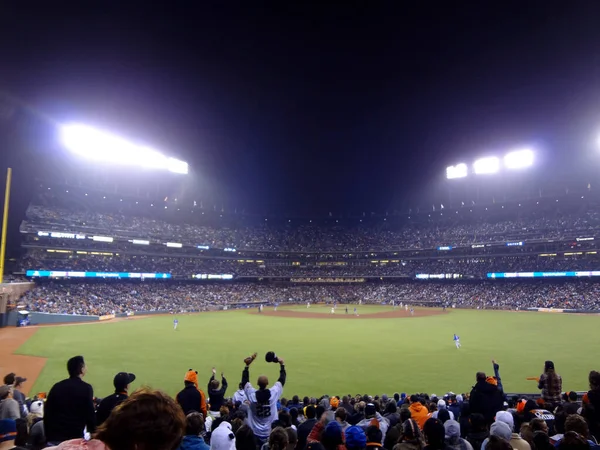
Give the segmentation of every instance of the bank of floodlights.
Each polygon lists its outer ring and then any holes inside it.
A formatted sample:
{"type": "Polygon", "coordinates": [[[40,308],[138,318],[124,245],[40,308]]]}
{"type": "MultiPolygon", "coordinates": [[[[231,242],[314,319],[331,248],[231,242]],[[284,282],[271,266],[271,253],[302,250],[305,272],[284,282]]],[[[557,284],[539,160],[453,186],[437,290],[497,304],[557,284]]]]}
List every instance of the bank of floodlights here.
{"type": "Polygon", "coordinates": [[[69,124],[61,127],[60,131],[63,144],[70,151],[78,155],[92,160],[122,165],[137,166],[143,168],[162,170],[180,174],[188,174],[188,164],[180,160],[166,156],[154,149],[128,141],[118,136],[82,124],[69,124]]]}
{"type": "Polygon", "coordinates": [[[534,162],[534,152],[529,149],[523,149],[510,152],[501,159],[493,156],[481,158],[473,162],[470,172],[466,163],[462,163],[452,166],[446,167],[446,179],[452,179],[463,178],[468,176],[469,172],[476,175],[487,175],[497,173],[503,169],[514,170],[523,169],[532,166],[534,162]]]}

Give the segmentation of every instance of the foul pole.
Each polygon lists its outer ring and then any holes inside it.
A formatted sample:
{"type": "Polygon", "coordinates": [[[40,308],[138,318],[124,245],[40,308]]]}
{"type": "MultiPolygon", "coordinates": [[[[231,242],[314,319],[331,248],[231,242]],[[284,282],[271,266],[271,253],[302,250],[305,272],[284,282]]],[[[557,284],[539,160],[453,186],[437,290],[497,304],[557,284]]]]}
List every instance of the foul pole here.
{"type": "Polygon", "coordinates": [[[8,167],[7,171],[6,182],[5,195],[3,216],[2,225],[1,239],[0,246],[0,284],[3,283],[5,261],[6,239],[9,207],[10,193],[12,173],[12,169],[8,167]]]}

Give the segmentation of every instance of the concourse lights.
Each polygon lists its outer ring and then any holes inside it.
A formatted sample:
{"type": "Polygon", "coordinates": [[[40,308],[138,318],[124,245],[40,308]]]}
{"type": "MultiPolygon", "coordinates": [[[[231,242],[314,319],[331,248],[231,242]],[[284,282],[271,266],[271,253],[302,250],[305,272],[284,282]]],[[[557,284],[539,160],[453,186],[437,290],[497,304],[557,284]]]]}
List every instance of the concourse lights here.
{"type": "Polygon", "coordinates": [[[475,174],[492,174],[498,172],[500,168],[500,160],[496,157],[485,157],[487,158],[482,158],[474,162],[473,167],[475,174]]]}
{"type": "Polygon", "coordinates": [[[468,169],[466,164],[462,163],[461,163],[454,166],[451,166],[447,167],[446,171],[446,175],[447,179],[451,179],[462,178],[466,177],[468,174],[468,169]]]}
{"type": "Polygon", "coordinates": [[[515,151],[509,153],[504,156],[504,166],[509,169],[519,169],[528,167],[532,165],[534,160],[534,152],[529,149],[524,149],[515,151]]]}
{"type": "Polygon", "coordinates": [[[168,157],[153,149],[130,142],[122,138],[88,126],[79,124],[63,125],[60,130],[62,142],[67,149],[74,153],[89,159],[123,165],[128,165],[154,169],[165,170],[175,173],[188,174],[188,163],[174,158],[168,157]]]}

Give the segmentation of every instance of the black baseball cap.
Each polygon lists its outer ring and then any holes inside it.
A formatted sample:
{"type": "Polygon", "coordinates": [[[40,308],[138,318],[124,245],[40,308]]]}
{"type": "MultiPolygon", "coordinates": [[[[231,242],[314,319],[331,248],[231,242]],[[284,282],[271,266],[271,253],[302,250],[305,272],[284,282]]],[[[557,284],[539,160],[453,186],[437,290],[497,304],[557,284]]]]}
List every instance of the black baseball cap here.
{"type": "Polygon", "coordinates": [[[119,372],[121,373],[116,374],[113,382],[115,389],[120,390],[120,389],[124,389],[137,378],[136,377],[133,373],[119,372]]]}

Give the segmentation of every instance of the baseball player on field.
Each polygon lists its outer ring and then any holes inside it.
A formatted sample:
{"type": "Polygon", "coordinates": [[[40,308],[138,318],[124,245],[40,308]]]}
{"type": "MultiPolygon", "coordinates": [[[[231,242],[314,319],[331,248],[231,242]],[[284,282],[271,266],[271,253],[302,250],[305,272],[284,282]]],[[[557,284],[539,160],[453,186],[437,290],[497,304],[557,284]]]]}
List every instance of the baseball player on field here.
{"type": "Polygon", "coordinates": [[[461,348],[460,339],[460,337],[458,335],[454,334],[453,339],[455,343],[457,349],[461,348]]]}
{"type": "Polygon", "coordinates": [[[173,323],[174,325],[174,330],[176,330],[178,326],[178,320],[179,319],[175,318],[173,323]]]}

